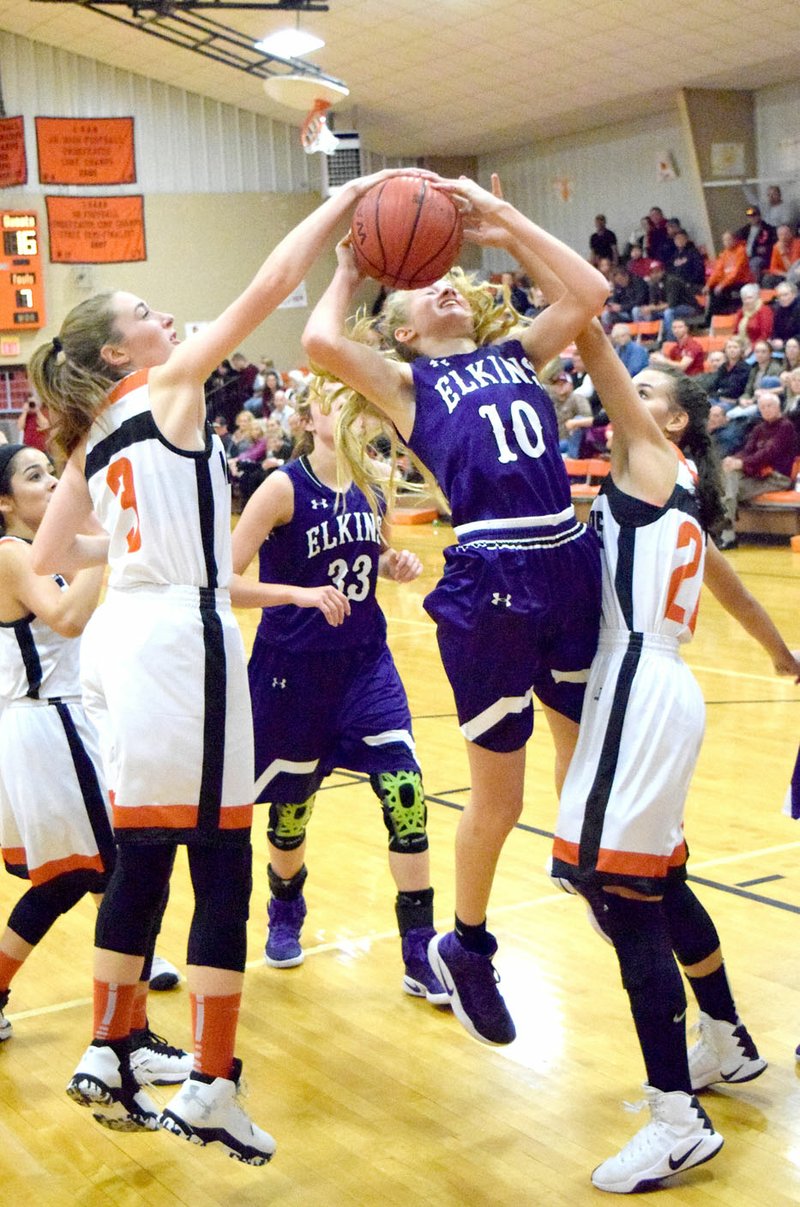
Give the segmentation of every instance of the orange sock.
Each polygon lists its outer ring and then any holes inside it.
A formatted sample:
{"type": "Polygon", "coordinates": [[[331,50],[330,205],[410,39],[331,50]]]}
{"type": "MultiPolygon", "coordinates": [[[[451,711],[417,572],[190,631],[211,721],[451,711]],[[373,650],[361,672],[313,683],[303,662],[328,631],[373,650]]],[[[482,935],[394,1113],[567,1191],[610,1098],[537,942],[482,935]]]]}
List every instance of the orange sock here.
{"type": "Polygon", "coordinates": [[[241,994],[214,996],[190,993],[192,1029],[194,1040],[194,1070],[208,1076],[230,1078],[234,1053],[236,1032],[241,998],[241,994]]]}
{"type": "Polygon", "coordinates": [[[94,1038],[104,1042],[127,1038],[130,1033],[137,983],[129,984],[108,983],[94,979],[94,1038]]]}
{"type": "Polygon", "coordinates": [[[131,1031],[143,1030],[147,1028],[147,1003],[149,987],[149,982],[145,981],[141,981],[137,984],[134,998],[131,1022],[131,1031]]]}
{"type": "Polygon", "coordinates": [[[14,959],[0,950],[0,992],[5,991],[9,986],[12,980],[24,961],[14,959]]]}

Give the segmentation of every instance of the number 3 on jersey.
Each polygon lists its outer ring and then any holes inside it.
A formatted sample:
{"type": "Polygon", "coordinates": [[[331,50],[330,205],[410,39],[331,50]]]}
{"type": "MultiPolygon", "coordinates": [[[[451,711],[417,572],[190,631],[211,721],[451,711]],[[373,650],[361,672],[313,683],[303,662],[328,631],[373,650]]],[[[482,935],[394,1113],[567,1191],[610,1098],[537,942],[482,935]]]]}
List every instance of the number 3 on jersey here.
{"type": "Polygon", "coordinates": [[[109,466],[106,476],[106,482],[109,488],[116,497],[122,510],[131,510],[134,514],[134,518],[126,534],[126,539],[129,552],[133,553],[139,550],[141,543],[141,537],[139,517],[133,477],[133,468],[129,458],[121,457],[109,466]]]}
{"type": "Polygon", "coordinates": [[[354,602],[359,602],[365,599],[370,589],[370,575],[372,568],[372,559],[367,555],[361,555],[355,559],[352,569],[344,559],[338,558],[332,561],[328,568],[328,575],[333,581],[333,585],[349,599],[354,602]],[[351,569],[356,581],[347,584],[346,580],[348,573],[351,569]]]}

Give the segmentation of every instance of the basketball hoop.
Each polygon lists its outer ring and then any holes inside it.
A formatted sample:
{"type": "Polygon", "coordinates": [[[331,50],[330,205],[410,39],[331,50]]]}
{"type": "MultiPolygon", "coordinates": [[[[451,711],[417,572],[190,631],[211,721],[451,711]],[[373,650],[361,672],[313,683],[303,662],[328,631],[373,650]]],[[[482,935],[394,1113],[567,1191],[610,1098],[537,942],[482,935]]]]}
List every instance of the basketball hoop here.
{"type": "Polygon", "coordinates": [[[339,142],[327,124],[326,113],[331,106],[328,100],[317,98],[303,123],[300,134],[301,145],[308,155],[318,152],[333,156],[337,148],[339,142]]]}

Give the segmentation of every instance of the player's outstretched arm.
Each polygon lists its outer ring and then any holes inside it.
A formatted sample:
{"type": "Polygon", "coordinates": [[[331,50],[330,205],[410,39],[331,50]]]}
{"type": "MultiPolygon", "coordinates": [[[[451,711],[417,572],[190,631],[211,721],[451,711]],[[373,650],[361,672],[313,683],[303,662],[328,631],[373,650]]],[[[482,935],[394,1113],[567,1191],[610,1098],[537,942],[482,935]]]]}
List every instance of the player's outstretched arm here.
{"type": "Polygon", "coordinates": [[[31,567],[35,574],[62,573],[69,578],[85,567],[104,565],[108,558],[109,538],[102,530],[93,509],[83,469],[84,451],[81,445],[69,458],[37,532],[32,546],[31,567]]]}
{"type": "Polygon", "coordinates": [[[800,658],[789,649],[765,609],[744,585],[729,563],[710,542],[706,554],[704,582],[725,609],[764,649],[771,659],[777,674],[792,676],[796,683],[800,683],[800,658]]]}

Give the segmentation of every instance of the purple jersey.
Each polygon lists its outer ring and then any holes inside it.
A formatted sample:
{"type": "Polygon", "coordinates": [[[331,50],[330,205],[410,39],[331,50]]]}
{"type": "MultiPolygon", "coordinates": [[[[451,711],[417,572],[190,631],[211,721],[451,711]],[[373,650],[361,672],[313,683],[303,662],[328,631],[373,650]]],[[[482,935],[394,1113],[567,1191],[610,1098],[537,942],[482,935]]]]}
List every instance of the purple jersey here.
{"type": "Polygon", "coordinates": [[[330,626],[318,608],[300,608],[293,605],[264,608],[258,632],[272,643],[292,646],[295,651],[345,649],[385,640],[386,624],[375,594],[381,543],[381,520],[371,510],[363,492],[352,484],[344,496],[319,481],[306,458],[302,457],[274,472],[286,473],[292,481],[294,493],[293,518],[288,524],[276,527],[259,549],[260,581],[308,587],[334,585],[350,600],[351,612],[340,626],[330,626]]]}
{"type": "Polygon", "coordinates": [[[436,359],[420,358],[412,363],[417,413],[408,446],[428,468],[447,495],[458,537],[464,525],[482,527],[480,521],[544,517],[553,525],[568,518],[572,512],[569,483],[560,453],[555,410],[520,342],[515,339],[502,344],[487,345],[470,352],[436,359]]]}

